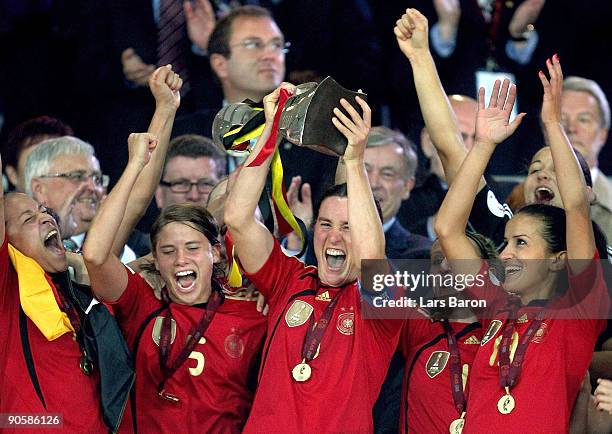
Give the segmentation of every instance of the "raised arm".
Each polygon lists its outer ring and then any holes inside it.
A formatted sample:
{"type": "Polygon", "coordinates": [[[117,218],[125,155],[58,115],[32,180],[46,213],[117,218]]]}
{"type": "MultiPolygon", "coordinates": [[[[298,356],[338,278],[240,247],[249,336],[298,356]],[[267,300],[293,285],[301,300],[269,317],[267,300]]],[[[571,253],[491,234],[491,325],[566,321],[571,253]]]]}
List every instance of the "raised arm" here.
{"type": "MultiPolygon", "coordinates": [[[[511,124],[509,120],[516,96],[516,87],[505,79],[502,86],[498,79],[494,85],[488,108],[484,106],[485,93],[484,88],[479,88],[476,130],[476,137],[474,145],[463,162],[455,180],[451,185],[438,213],[434,228],[446,257],[451,260],[480,258],[480,256],[473,245],[465,234],[468,218],[476,196],[481,178],[496,146],[512,134],[521,122],[524,113],[520,114],[511,124]]],[[[470,264],[465,272],[477,272],[476,266],[470,264]]],[[[453,265],[453,269],[467,265],[459,262],[453,265]]]]}
{"type": "Polygon", "coordinates": [[[103,300],[113,302],[120,298],[127,285],[127,275],[124,267],[116,254],[112,251],[113,241],[122,223],[130,196],[130,192],[148,162],[157,144],[157,138],[149,133],[132,134],[128,137],[129,157],[128,163],[121,177],[101,206],[96,215],[88,232],[83,248],[83,255],[90,279],[92,289],[97,296],[103,300]]]}
{"type": "MultiPolygon", "coordinates": [[[[554,55],[552,59],[547,59],[547,66],[550,77],[550,82],[542,71],[538,73],[544,89],[543,102],[541,116],[545,139],[550,148],[557,178],[558,186],[566,216],[566,233],[567,259],[592,259],[596,248],[589,211],[589,206],[585,188],[585,180],[574,152],[561,124],[561,100],[563,76],[558,56],[554,55]]],[[[582,261],[572,261],[569,265],[574,273],[578,273],[589,264],[582,261]]]]}
{"type": "MultiPolygon", "coordinates": [[[[441,159],[448,184],[451,185],[467,153],[456,118],[439,78],[428,44],[428,21],[417,9],[407,9],[405,14],[397,21],[394,31],[400,49],[409,60],[413,70],[413,75],[421,112],[429,135],[441,159]]],[[[483,178],[479,189],[485,186],[483,178]]]]}
{"type": "Polygon", "coordinates": [[[261,165],[249,167],[249,165],[259,154],[271,133],[273,120],[282,87],[294,93],[295,86],[283,82],[280,87],[263,99],[264,109],[266,116],[266,125],[253,150],[243,165],[229,194],[225,207],[224,220],[229,230],[242,267],[248,273],[255,273],[263,266],[270,255],[274,244],[273,236],[264,225],[254,217],[259,199],[263,191],[272,158],[272,153],[261,165]]]}
{"type": "Polygon", "coordinates": [[[385,255],[385,240],[381,220],[378,214],[366,172],[364,161],[364,153],[371,124],[371,109],[364,100],[357,95],[356,100],[363,112],[362,116],[344,99],[340,100],[341,105],[349,116],[345,115],[338,107],[334,109],[333,125],[348,139],[348,145],[344,154],[343,159],[346,170],[349,231],[351,238],[353,253],[353,259],[358,270],[361,270],[361,259],[383,259],[385,255]]]}
{"type": "Polygon", "coordinates": [[[152,199],[156,188],[159,184],[176,112],[180,104],[180,89],[182,85],[182,80],[177,74],[173,72],[170,65],[166,65],[155,70],[149,80],[149,87],[155,99],[156,107],[148,131],[158,138],[158,144],[152,154],[149,162],[142,171],[131,191],[122,222],[113,241],[113,253],[119,256],[132,231],[145,213],[152,199]]]}

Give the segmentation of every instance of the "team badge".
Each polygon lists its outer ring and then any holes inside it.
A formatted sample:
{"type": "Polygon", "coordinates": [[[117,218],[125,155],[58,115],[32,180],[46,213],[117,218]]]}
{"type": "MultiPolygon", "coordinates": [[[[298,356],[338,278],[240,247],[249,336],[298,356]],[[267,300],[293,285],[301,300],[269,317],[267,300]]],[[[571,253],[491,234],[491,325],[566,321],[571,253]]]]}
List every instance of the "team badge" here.
{"type": "Polygon", "coordinates": [[[352,335],[354,332],[354,312],[349,312],[347,313],[343,313],[338,316],[336,327],[339,332],[345,335],[352,335]]]}
{"type": "Polygon", "coordinates": [[[535,343],[542,343],[543,339],[544,339],[548,332],[548,324],[542,322],[531,341],[535,343]]]}
{"type": "Polygon", "coordinates": [[[244,343],[241,337],[236,329],[232,328],[231,333],[226,338],[224,343],[224,347],[225,351],[230,357],[235,358],[241,358],[243,354],[244,350],[244,343]]]}
{"type": "Polygon", "coordinates": [[[426,372],[429,377],[433,378],[439,374],[443,371],[449,359],[450,353],[446,351],[434,351],[430,356],[426,364],[426,372]]]}
{"type": "MultiPolygon", "coordinates": [[[[162,324],[165,317],[161,316],[157,316],[155,321],[152,332],[152,338],[158,347],[160,343],[162,324]]],[[[174,319],[171,319],[171,338],[170,343],[172,344],[176,337],[176,323],[174,319]]]]}
{"type": "Polygon", "coordinates": [[[489,326],[481,341],[481,346],[483,346],[490,340],[494,337],[501,327],[503,323],[499,320],[493,320],[489,326]]]}
{"type": "Polygon", "coordinates": [[[306,302],[301,300],[295,300],[294,302],[287,312],[285,316],[286,323],[290,327],[296,327],[304,324],[308,319],[314,310],[312,306],[306,302]]]}

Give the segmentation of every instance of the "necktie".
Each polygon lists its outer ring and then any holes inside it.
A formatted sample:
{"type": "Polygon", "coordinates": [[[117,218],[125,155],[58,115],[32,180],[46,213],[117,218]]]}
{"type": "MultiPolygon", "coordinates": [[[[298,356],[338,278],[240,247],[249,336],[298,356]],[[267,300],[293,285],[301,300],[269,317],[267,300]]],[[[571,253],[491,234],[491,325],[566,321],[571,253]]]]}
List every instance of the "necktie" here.
{"type": "Polygon", "coordinates": [[[181,95],[185,95],[190,89],[188,70],[186,60],[189,47],[185,18],[183,11],[182,0],[160,0],[160,17],[158,25],[158,45],[157,49],[158,59],[158,66],[162,66],[168,64],[172,64],[174,72],[178,73],[184,81],[181,90],[181,95]]]}

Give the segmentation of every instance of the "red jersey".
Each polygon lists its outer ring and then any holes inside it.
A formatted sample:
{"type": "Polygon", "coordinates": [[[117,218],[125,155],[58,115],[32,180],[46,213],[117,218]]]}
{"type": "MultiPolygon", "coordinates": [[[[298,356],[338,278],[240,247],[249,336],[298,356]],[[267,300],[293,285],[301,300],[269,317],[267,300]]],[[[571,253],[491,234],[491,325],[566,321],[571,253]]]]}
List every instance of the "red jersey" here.
{"type": "MultiPolygon", "coordinates": [[[[472,295],[486,299],[491,305],[491,310],[496,313],[487,323],[480,348],[473,363],[472,373],[470,377],[470,389],[464,433],[490,433],[493,426],[496,433],[559,433],[568,432],[568,426],[578,392],[591,359],[597,337],[606,325],[603,319],[611,306],[599,259],[596,251],[595,257],[587,269],[577,275],[568,274],[569,286],[565,294],[550,301],[550,309],[555,311],[552,319],[545,318],[531,340],[526,352],[521,373],[515,386],[510,389],[510,393],[515,400],[515,407],[510,414],[501,414],[496,405],[505,392],[499,383],[499,348],[504,327],[508,319],[505,298],[492,295],[501,293],[489,280],[483,288],[471,288],[472,295]],[[558,319],[561,309],[577,317],[585,319],[558,319]],[[583,300],[579,304],[574,300],[583,300]]],[[[519,309],[510,347],[511,360],[519,340],[547,301],[536,301],[519,309]]],[[[479,274],[488,276],[486,263],[479,274]]]]}
{"type": "Polygon", "coordinates": [[[259,382],[250,416],[245,427],[244,433],[284,432],[293,433],[349,432],[373,432],[372,409],[377,398],[391,359],[397,345],[402,321],[363,320],[359,290],[356,282],[340,287],[323,286],[319,280],[316,267],[306,266],[296,258],[285,256],[276,240],[272,251],[262,269],[247,276],[265,297],[270,307],[268,322],[268,333],[264,347],[259,382]],[[307,328],[320,318],[326,307],[335,296],[339,296],[316,356],[309,364],[312,370],[311,377],[304,382],[296,382],[292,376],[292,369],[302,361],[302,351],[307,328]]]}
{"type": "MultiPolygon", "coordinates": [[[[441,433],[448,432],[451,422],[461,416],[456,410],[451,389],[450,352],[444,328],[441,322],[424,319],[409,319],[403,329],[399,347],[406,360],[402,390],[400,421],[400,433],[441,433]]],[[[463,323],[450,321],[450,325],[457,340],[462,368],[464,392],[467,401],[469,390],[467,381],[475,355],[479,347],[482,331],[479,323],[463,323]]]]}
{"type": "MultiPolygon", "coordinates": [[[[265,331],[265,317],[256,311],[256,301],[245,301],[227,298],[219,307],[211,323],[185,362],[165,383],[165,390],[181,400],[175,404],[158,396],[157,388],[162,379],[159,361],[159,347],[161,323],[166,311],[162,302],[155,297],[152,289],[141,276],[127,270],[128,284],[122,296],[112,305],[120,326],[135,357],[136,374],[135,399],[132,404],[136,409],[137,430],[141,433],[168,432],[240,432],[250,409],[253,393],[249,388],[249,374],[253,373],[265,331]]],[[[204,314],[204,305],[193,306],[170,303],[172,313],[171,340],[168,361],[170,366],[184,347],[188,334],[204,314]]]]}
{"type": "MultiPolygon", "coordinates": [[[[82,433],[109,432],[103,421],[99,397],[99,371],[95,369],[91,376],[85,376],[79,367],[81,352],[78,344],[72,337],[72,333],[67,333],[52,341],[48,341],[29,318],[23,315],[24,322],[31,352],[31,357],[44,405],[38,395],[29,372],[20,332],[20,304],[17,273],[9,259],[8,244],[6,237],[0,248],[0,373],[0,413],[16,413],[63,414],[63,432],[82,433]]],[[[20,428],[14,431],[18,433],[39,433],[44,432],[57,433],[58,429],[51,428],[46,430],[39,426],[30,429],[20,428]]],[[[48,283],[53,286],[51,278],[47,276],[48,283]]],[[[56,295],[56,301],[61,305],[56,295]]]]}

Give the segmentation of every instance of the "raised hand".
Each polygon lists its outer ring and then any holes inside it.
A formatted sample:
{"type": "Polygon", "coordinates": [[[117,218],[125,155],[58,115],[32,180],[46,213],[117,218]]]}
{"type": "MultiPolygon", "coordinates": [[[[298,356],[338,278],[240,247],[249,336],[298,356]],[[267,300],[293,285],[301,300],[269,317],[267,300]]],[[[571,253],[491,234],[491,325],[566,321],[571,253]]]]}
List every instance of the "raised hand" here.
{"type": "Polygon", "coordinates": [[[561,123],[561,102],[563,82],[563,75],[558,55],[556,53],[551,59],[547,59],[546,63],[550,77],[550,82],[542,71],[539,71],[539,77],[543,87],[544,92],[541,113],[541,119],[543,124],[552,123],[561,123]]]}
{"type": "Polygon", "coordinates": [[[310,184],[306,183],[302,184],[302,180],[300,176],[296,176],[292,178],[291,183],[287,192],[287,202],[293,214],[301,220],[308,228],[312,222],[313,214],[313,209],[311,189],[310,184]],[[302,199],[300,202],[298,192],[301,192],[302,199]]]}
{"type": "Polygon", "coordinates": [[[295,92],[296,86],[290,83],[282,82],[274,91],[267,95],[263,98],[263,102],[266,122],[270,123],[273,121],[277,108],[280,95],[280,89],[287,89],[292,96],[295,92]]]}
{"type": "Polygon", "coordinates": [[[180,105],[180,90],[183,82],[179,75],[172,71],[172,65],[166,65],[158,68],[152,73],[149,79],[149,86],[154,97],[158,107],[166,107],[177,110],[180,105]]]}
{"type": "Polygon", "coordinates": [[[489,144],[494,146],[502,142],[512,134],[520,124],[526,113],[520,113],[510,124],[509,121],[516,97],[516,86],[510,84],[509,80],[505,79],[502,85],[497,79],[493,87],[488,107],[485,108],[485,89],[481,87],[478,94],[478,107],[475,138],[476,142],[489,144]]]}
{"type": "Polygon", "coordinates": [[[141,87],[147,86],[149,78],[155,69],[154,65],[144,63],[139,55],[131,47],[124,50],[121,55],[121,59],[124,75],[127,80],[141,87]]]}
{"type": "Polygon", "coordinates": [[[68,238],[75,234],[78,224],[77,218],[74,213],[77,198],[88,188],[88,183],[84,182],[66,198],[59,209],[54,210],[57,214],[59,220],[58,222],[62,239],[68,238]]]}
{"type": "Polygon", "coordinates": [[[429,53],[428,38],[428,23],[426,18],[418,10],[409,8],[396,23],[394,31],[399,47],[406,57],[410,60],[419,54],[425,53],[429,53]]]}
{"type": "Polygon", "coordinates": [[[345,163],[356,160],[363,161],[364,151],[367,143],[367,139],[371,126],[371,110],[367,103],[360,97],[356,95],[355,99],[364,112],[362,117],[350,103],[343,98],[339,100],[342,106],[350,116],[350,118],[345,115],[338,107],[334,108],[333,112],[335,116],[332,118],[332,122],[337,129],[347,138],[348,144],[343,157],[345,163]]]}
{"type": "Polygon", "coordinates": [[[128,138],[129,159],[128,164],[132,163],[137,165],[140,168],[144,168],[149,161],[152,153],[158,143],[158,139],[155,135],[148,133],[131,133],[128,138]]]}
{"type": "Polygon", "coordinates": [[[215,26],[215,16],[212,6],[208,0],[193,0],[195,1],[186,0],[183,4],[187,30],[189,39],[202,51],[206,51],[209,39],[215,26]]]}

